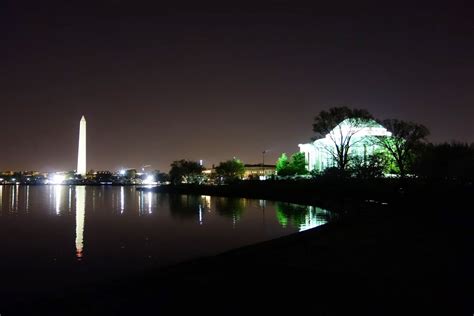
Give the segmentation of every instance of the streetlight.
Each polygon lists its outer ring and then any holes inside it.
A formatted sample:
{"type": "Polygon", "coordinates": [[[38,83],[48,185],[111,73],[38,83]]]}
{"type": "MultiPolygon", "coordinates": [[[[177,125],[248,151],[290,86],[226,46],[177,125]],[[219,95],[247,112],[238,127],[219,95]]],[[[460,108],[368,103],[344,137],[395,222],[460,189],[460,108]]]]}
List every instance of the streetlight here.
{"type": "Polygon", "coordinates": [[[262,174],[263,178],[261,179],[265,179],[265,155],[268,151],[269,150],[265,150],[263,151],[262,152],[262,174]]]}

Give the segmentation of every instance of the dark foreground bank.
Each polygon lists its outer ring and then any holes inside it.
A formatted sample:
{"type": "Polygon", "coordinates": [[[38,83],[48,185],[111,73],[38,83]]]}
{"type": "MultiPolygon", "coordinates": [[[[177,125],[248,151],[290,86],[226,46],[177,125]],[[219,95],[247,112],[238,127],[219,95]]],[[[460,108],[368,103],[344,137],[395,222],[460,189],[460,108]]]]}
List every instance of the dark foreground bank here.
{"type": "Polygon", "coordinates": [[[183,312],[242,315],[263,312],[309,313],[313,315],[350,315],[354,314],[389,315],[419,314],[472,315],[473,281],[473,233],[472,196],[468,188],[460,192],[439,189],[431,194],[405,198],[389,205],[371,204],[359,205],[357,212],[352,212],[342,220],[316,229],[257,245],[236,250],[214,257],[196,260],[123,280],[90,286],[45,296],[37,293],[20,305],[12,305],[3,299],[2,315],[28,314],[43,315],[150,315],[175,314],[183,312]]]}

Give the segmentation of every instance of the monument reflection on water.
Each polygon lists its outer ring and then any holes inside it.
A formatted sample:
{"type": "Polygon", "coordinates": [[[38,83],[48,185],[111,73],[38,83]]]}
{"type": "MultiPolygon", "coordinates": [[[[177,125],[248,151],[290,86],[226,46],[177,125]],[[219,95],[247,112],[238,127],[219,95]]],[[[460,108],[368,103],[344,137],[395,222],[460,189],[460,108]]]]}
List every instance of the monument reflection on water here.
{"type": "Polygon", "coordinates": [[[20,259],[25,264],[51,263],[68,265],[74,252],[76,260],[93,268],[110,268],[110,261],[115,269],[169,264],[199,256],[211,255],[238,247],[271,239],[319,226],[327,222],[331,214],[325,210],[316,207],[261,200],[189,195],[170,195],[136,190],[131,186],[70,186],[64,185],[36,186],[0,185],[0,246],[4,250],[0,267],[6,268],[13,267],[20,259]],[[24,242],[25,234],[32,236],[41,236],[42,243],[24,242]]]}
{"type": "Polygon", "coordinates": [[[85,219],[85,186],[77,186],[75,191],[76,195],[76,237],[75,241],[76,249],[76,255],[79,260],[82,258],[83,246],[84,221],[85,219]]]}

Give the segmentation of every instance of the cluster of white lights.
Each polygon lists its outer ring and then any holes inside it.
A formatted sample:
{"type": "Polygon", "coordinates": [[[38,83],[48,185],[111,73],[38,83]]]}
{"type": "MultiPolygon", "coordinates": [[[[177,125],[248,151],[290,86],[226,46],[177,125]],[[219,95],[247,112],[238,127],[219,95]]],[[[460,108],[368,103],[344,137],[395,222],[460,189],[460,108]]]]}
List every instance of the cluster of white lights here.
{"type": "Polygon", "coordinates": [[[66,180],[66,176],[64,175],[59,174],[55,174],[49,179],[49,183],[52,184],[61,184],[66,180]]]}
{"type": "Polygon", "coordinates": [[[143,182],[143,184],[149,185],[156,184],[156,182],[154,176],[150,175],[148,175],[143,182]]]}

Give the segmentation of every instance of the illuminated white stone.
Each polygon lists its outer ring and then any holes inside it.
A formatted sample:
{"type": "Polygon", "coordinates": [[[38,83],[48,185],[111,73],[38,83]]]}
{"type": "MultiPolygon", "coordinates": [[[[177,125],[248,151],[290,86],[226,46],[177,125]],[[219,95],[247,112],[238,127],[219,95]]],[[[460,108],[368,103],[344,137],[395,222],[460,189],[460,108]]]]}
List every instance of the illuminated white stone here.
{"type": "Polygon", "coordinates": [[[77,174],[79,174],[83,176],[85,176],[87,171],[86,168],[86,120],[84,116],[82,116],[82,118],[80,122],[79,139],[78,153],[78,157],[77,174]]]}
{"type": "Polygon", "coordinates": [[[383,126],[372,120],[368,121],[367,124],[351,124],[351,119],[346,119],[339,124],[329,133],[322,138],[318,139],[311,143],[299,144],[300,152],[304,153],[309,171],[316,170],[321,171],[327,168],[336,166],[336,163],[331,152],[335,152],[335,143],[339,144],[348,142],[350,145],[349,154],[359,155],[357,156],[371,155],[378,149],[378,145],[372,142],[367,142],[363,140],[375,136],[392,136],[391,132],[387,131],[383,126]]]}

